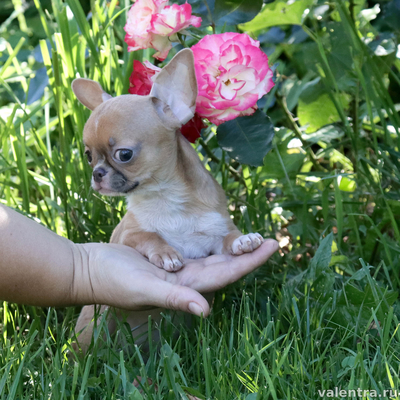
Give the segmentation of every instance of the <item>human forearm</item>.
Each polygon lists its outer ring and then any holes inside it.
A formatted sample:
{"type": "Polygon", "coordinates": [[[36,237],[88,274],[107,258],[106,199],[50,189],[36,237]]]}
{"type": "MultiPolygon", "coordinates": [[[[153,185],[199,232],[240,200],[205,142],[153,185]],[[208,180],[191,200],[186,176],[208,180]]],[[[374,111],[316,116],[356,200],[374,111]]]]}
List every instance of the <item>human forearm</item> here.
{"type": "Polygon", "coordinates": [[[77,289],[74,284],[77,280],[75,275],[84,269],[83,265],[86,261],[83,249],[64,238],[59,236],[33,221],[0,204],[0,299],[20,303],[42,306],[61,306],[79,303],[77,289]]]}
{"type": "Polygon", "coordinates": [[[165,271],[151,264],[136,251],[126,246],[96,243],[82,244],[75,244],[67,239],[59,236],[42,226],[7,207],[0,205],[0,300],[39,306],[63,306],[85,304],[107,304],[129,309],[140,309],[145,305],[164,306],[189,310],[188,305],[193,299],[207,308],[206,301],[195,291],[165,282],[165,271]],[[177,294],[177,301],[167,304],[172,292],[177,294]]]}

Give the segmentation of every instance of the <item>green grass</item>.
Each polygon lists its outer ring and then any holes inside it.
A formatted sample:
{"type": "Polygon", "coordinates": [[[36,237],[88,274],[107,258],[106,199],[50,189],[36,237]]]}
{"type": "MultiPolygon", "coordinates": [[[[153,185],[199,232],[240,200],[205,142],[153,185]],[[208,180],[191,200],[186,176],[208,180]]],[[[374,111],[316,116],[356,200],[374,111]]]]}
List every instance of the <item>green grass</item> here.
{"type": "MultiPolygon", "coordinates": [[[[77,362],[68,358],[73,328],[80,309],[42,309],[4,303],[0,310],[0,398],[105,399],[185,399],[187,393],[210,399],[318,399],[318,390],[341,389],[385,390],[400,389],[400,344],[398,291],[400,287],[400,232],[398,222],[400,214],[400,97],[399,60],[393,51],[379,56],[364,39],[377,40],[388,32],[385,17],[369,22],[360,15],[361,5],[336,0],[324,14],[314,6],[302,25],[309,37],[300,44],[289,40],[291,26],[281,25],[287,39],[276,44],[262,43],[271,51],[270,60],[277,63],[277,86],[264,106],[276,128],[274,144],[262,167],[249,167],[232,160],[218,144],[214,128],[209,126],[195,145],[202,161],[225,189],[233,219],[242,232],[254,231],[280,240],[281,251],[255,273],[217,293],[212,315],[204,321],[193,317],[192,327],[179,326],[180,338],[174,337],[171,318],[167,313],[162,323],[160,347],[152,347],[147,357],[135,346],[130,330],[121,324],[115,337],[109,337],[101,324],[95,337],[90,355],[77,362]],[[143,379],[142,394],[131,385],[137,375],[150,378],[159,390],[143,379]]],[[[90,113],[76,101],[69,85],[77,75],[98,80],[109,94],[118,95],[127,92],[133,59],[152,59],[150,50],[127,53],[123,28],[130,1],[92,2],[36,0],[20,12],[18,1],[4,1],[0,7],[0,16],[7,15],[0,27],[0,201],[76,242],[106,241],[124,213],[124,199],[101,197],[90,189],[90,169],[83,154],[82,129],[90,113]],[[44,67],[50,81],[43,95],[28,105],[32,91],[39,90],[35,72],[44,67]],[[43,60],[33,57],[35,47],[43,60]],[[85,17],[91,8],[92,19],[85,17]]],[[[390,40],[397,45],[400,31],[392,28],[390,40]]],[[[261,38],[270,27],[251,33],[261,38]]]]}

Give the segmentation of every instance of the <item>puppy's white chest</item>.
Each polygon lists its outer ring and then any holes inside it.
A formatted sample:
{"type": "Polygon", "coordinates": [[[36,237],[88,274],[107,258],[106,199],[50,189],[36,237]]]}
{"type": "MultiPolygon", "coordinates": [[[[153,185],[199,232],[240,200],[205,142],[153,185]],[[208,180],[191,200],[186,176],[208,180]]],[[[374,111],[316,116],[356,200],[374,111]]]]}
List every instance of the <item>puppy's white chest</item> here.
{"type": "Polygon", "coordinates": [[[159,234],[168,244],[180,252],[184,258],[200,258],[205,257],[211,254],[218,254],[222,252],[223,239],[228,233],[227,223],[224,217],[217,212],[210,212],[195,214],[191,214],[187,212],[182,204],[170,203],[155,201],[148,202],[128,206],[131,212],[132,212],[144,231],[155,232],[159,234]]]}

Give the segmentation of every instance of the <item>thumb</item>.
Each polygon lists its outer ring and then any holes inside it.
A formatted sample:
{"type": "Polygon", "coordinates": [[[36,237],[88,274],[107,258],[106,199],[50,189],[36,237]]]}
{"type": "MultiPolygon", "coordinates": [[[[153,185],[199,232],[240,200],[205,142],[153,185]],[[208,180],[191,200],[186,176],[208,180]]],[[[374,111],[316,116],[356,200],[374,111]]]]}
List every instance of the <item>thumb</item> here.
{"type": "Polygon", "coordinates": [[[148,290],[142,299],[143,304],[148,305],[154,305],[156,306],[174,310],[179,310],[199,316],[208,316],[210,311],[209,305],[206,299],[199,293],[191,288],[170,283],[162,280],[161,280],[151,282],[151,290],[148,290]]]}

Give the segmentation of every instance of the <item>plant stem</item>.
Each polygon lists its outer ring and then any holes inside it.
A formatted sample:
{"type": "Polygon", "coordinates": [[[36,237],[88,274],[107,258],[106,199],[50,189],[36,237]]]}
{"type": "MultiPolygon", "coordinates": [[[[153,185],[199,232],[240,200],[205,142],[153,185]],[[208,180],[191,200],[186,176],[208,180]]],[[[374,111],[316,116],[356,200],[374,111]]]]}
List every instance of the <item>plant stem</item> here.
{"type": "MultiPolygon", "coordinates": [[[[221,161],[210,149],[206,143],[202,138],[199,138],[199,143],[203,148],[209,158],[214,162],[218,164],[222,162],[221,161]]],[[[233,176],[234,176],[236,180],[240,182],[245,186],[247,186],[245,181],[243,177],[240,175],[238,171],[234,169],[231,165],[227,165],[228,169],[233,176]]]]}

